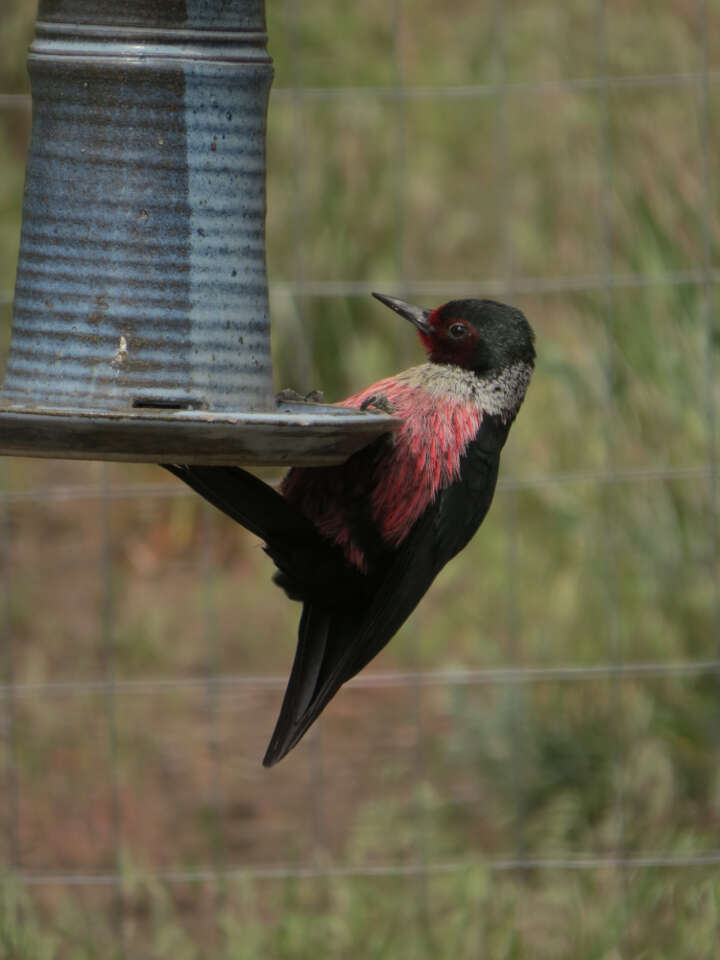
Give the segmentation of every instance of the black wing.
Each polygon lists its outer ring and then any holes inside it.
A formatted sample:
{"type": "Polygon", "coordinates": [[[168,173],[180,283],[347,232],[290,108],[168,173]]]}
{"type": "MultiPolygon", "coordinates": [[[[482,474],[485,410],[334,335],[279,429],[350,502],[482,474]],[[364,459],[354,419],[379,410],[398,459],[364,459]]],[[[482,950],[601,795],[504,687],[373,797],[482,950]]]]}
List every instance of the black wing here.
{"type": "Polygon", "coordinates": [[[317,593],[336,596],[339,600],[358,578],[358,572],[348,564],[340,548],[321,536],[311,522],[279,493],[259,478],[239,467],[224,466],[162,465],[212,504],[265,542],[265,549],[277,566],[276,582],[294,599],[302,600],[317,593]]]}
{"type": "Polygon", "coordinates": [[[438,496],[397,550],[377,556],[377,567],[371,575],[362,575],[347,563],[341,550],[320,536],[314,526],[295,506],[261,480],[241,468],[165,465],[167,469],[218,508],[265,541],[266,549],[280,571],[275,580],[294,598],[306,601],[300,623],[296,655],[278,721],[263,762],[267,766],[275,764],[294,747],[342,685],[373,659],[405,622],[444,565],[469,542],[489,508],[495,488],[501,443],[488,418],[461,463],[461,478],[438,496]]]}
{"type": "Polygon", "coordinates": [[[374,589],[356,602],[334,610],[318,608],[316,603],[306,603],[300,627],[297,653],[278,721],[263,762],[267,767],[277,763],[295,746],[342,685],[376,656],[409,617],[441,569],[471,539],[489,508],[496,484],[499,454],[480,450],[475,446],[469,450],[462,465],[461,479],[442,492],[420,519],[386,565],[373,576],[374,589]]]}

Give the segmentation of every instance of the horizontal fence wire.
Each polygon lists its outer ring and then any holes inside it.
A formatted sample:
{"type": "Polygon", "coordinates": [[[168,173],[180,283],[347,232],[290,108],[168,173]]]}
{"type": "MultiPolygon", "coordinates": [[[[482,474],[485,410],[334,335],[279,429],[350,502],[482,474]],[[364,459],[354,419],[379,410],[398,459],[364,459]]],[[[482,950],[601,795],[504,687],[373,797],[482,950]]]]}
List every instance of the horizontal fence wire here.
{"type": "MultiPolygon", "coordinates": [[[[713,85],[720,82],[720,71],[709,70],[705,72],[654,73],[616,76],[599,76],[560,78],[548,80],[456,85],[336,86],[273,86],[271,96],[274,100],[292,99],[299,95],[308,100],[330,100],[360,97],[378,99],[465,99],[494,98],[501,94],[513,96],[524,96],[577,90],[596,91],[700,86],[706,84],[713,85]]],[[[23,93],[0,94],[0,109],[28,109],[31,105],[31,95],[23,93]]]]}
{"type": "MultiPolygon", "coordinates": [[[[498,480],[497,491],[533,490],[581,484],[626,484],[669,481],[695,481],[709,479],[715,474],[710,464],[681,467],[667,467],[606,470],[586,470],[515,477],[503,477],[498,480]]],[[[196,496],[189,488],[176,484],[155,483],[117,484],[108,483],[107,486],[84,484],[73,484],[30,488],[26,490],[0,490],[0,502],[8,505],[30,503],[68,502],[99,499],[120,500],[188,498],[196,496]]]]}
{"type": "MultiPolygon", "coordinates": [[[[591,274],[575,276],[513,277],[512,290],[517,294],[530,295],[573,294],[602,291],[609,287],[620,290],[713,285],[720,283],[720,269],[697,269],[659,272],[650,274],[611,273],[607,276],[599,274],[591,274]]],[[[410,294],[422,296],[446,296],[459,297],[475,295],[481,289],[485,294],[496,296],[506,292],[508,283],[498,278],[437,280],[422,281],[410,279],[404,281],[404,288],[410,294]]],[[[305,281],[301,283],[270,282],[269,287],[271,296],[333,298],[368,297],[372,285],[367,282],[341,281],[305,281]]],[[[13,299],[11,291],[4,291],[0,296],[0,306],[9,306],[13,299]]]]}
{"type": "MultiPolygon", "coordinates": [[[[475,669],[367,672],[348,681],[343,687],[368,690],[402,687],[471,686],[540,683],[550,681],[568,681],[601,679],[609,677],[635,678],[671,676],[691,676],[720,673],[720,660],[690,660],[674,662],[635,662],[590,664],[586,666],[564,665],[545,667],[528,667],[518,666],[475,669]]],[[[62,697],[79,693],[102,692],[112,689],[118,692],[149,694],[168,690],[189,691],[207,689],[207,677],[179,676],[132,679],[20,682],[0,685],[0,695],[13,694],[16,698],[42,695],[62,697]]],[[[234,675],[218,673],[213,675],[212,682],[217,691],[283,689],[287,682],[287,675],[234,675]]]]}
{"type": "MultiPolygon", "coordinates": [[[[149,879],[171,884],[211,884],[219,881],[310,879],[335,878],[392,877],[453,874],[471,870],[483,870],[499,872],[514,871],[570,870],[580,871],[625,868],[650,868],[665,869],[714,866],[720,865],[720,850],[690,855],[584,856],[533,858],[517,857],[449,862],[432,861],[416,863],[367,865],[359,866],[331,866],[259,865],[246,868],[214,870],[178,870],[150,871],[145,874],[149,879]]],[[[26,886],[118,886],[123,880],[115,873],[36,873],[20,872],[12,875],[15,881],[26,886]]]]}
{"type": "MultiPolygon", "coordinates": [[[[693,269],[678,271],[660,271],[650,274],[617,273],[570,276],[528,277],[513,276],[512,288],[515,293],[531,295],[592,292],[606,289],[608,285],[613,288],[624,289],[702,285],[708,282],[715,284],[720,280],[720,270],[693,269]]],[[[480,290],[496,295],[507,291],[507,282],[497,278],[474,279],[434,280],[424,281],[409,279],[405,281],[408,291],[415,294],[430,296],[437,295],[468,296],[480,290]]],[[[284,283],[270,283],[270,293],[287,296],[343,297],[367,296],[371,287],[365,282],[328,281],[306,281],[302,284],[284,283]]]]}
{"type": "MultiPolygon", "coordinates": [[[[714,285],[720,283],[720,270],[714,269],[699,269],[666,271],[649,274],[617,273],[608,275],[592,274],[575,276],[513,277],[512,287],[515,294],[528,295],[576,294],[603,291],[608,287],[619,290],[714,285]]],[[[507,282],[497,278],[448,280],[405,280],[403,287],[408,295],[461,297],[476,295],[479,290],[490,296],[497,296],[507,291],[507,282]]],[[[373,286],[367,282],[341,281],[305,281],[301,283],[270,282],[270,296],[297,297],[337,298],[367,297],[373,286]]],[[[0,292],[0,306],[10,306],[13,298],[11,291],[0,292]]]]}

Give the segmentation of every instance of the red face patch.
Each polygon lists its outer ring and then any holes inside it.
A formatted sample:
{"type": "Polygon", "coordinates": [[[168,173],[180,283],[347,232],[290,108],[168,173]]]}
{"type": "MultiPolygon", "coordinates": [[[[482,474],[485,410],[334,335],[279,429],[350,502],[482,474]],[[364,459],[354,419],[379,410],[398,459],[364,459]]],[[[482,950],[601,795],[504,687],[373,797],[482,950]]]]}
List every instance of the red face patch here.
{"type": "Polygon", "coordinates": [[[472,370],[473,364],[472,359],[476,352],[480,341],[480,335],[473,324],[459,317],[445,316],[441,314],[442,307],[429,313],[428,322],[433,328],[431,333],[420,332],[420,339],[432,362],[451,364],[472,370]]]}

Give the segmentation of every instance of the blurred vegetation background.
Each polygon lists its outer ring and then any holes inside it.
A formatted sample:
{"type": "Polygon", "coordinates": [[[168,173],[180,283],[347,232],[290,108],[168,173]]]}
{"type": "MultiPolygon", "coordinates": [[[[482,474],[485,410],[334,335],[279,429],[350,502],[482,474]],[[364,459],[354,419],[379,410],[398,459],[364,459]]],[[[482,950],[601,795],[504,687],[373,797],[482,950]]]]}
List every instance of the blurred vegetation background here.
{"type": "MultiPolygon", "coordinates": [[[[302,745],[276,770],[259,766],[293,653],[298,609],[278,596],[259,544],[151,467],[15,460],[0,461],[0,671],[0,956],[12,958],[419,958],[714,958],[720,954],[720,624],[716,458],[720,2],[716,0],[514,0],[343,4],[268,0],[270,46],[277,68],[269,115],[268,251],[277,387],[322,388],[331,401],[419,359],[421,350],[407,328],[367,297],[373,288],[433,305],[460,294],[501,296],[525,310],[538,332],[539,368],[504,455],[501,486],[481,534],[443,573],[407,626],[358,682],[345,689],[302,745]]],[[[32,0],[3,0],[0,22],[0,349],[7,350],[30,112],[24,63],[36,6],[32,0]]]]}

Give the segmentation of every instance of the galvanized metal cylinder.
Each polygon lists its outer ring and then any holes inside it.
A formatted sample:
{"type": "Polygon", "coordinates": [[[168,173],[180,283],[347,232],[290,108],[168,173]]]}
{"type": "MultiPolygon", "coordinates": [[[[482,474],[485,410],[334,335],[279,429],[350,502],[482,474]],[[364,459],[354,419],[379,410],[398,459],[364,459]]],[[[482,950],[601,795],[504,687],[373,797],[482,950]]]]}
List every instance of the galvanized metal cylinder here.
{"type": "Polygon", "coordinates": [[[267,51],[262,0],[160,0],[122,3],[114,0],[41,0],[36,35],[28,60],[33,94],[33,119],[10,356],[5,381],[6,396],[76,406],[113,408],[162,404],[221,410],[270,409],[272,390],[264,232],[265,210],[265,119],[273,68],[267,51]]]}
{"type": "Polygon", "coordinates": [[[42,0],[29,60],[33,97],[33,116],[10,353],[0,403],[0,454],[187,463],[322,464],[338,462],[399,423],[394,418],[316,404],[276,403],[273,394],[265,255],[265,121],[273,67],[266,51],[264,0],[42,0]]]}

